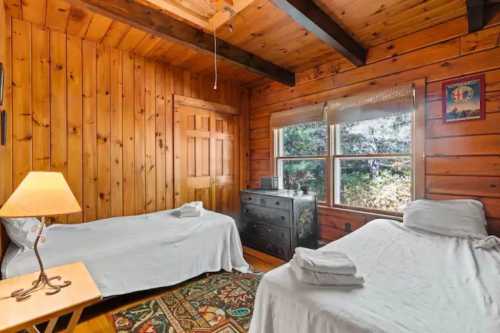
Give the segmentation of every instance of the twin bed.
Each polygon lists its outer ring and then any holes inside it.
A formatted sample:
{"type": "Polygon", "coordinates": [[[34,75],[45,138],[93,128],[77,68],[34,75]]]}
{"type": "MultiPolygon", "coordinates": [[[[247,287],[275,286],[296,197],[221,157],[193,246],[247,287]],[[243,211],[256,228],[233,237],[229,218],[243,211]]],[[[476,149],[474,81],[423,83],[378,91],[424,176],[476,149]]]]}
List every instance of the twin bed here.
{"type": "MultiPolygon", "coordinates": [[[[104,297],[111,296],[160,287],[174,285],[207,272],[215,272],[223,269],[227,271],[234,270],[245,272],[250,268],[243,258],[241,242],[234,220],[225,215],[205,210],[201,217],[179,218],[176,209],[143,215],[111,218],[83,224],[67,225],[56,224],[47,228],[46,243],[41,246],[40,252],[46,267],[56,266],[77,261],[83,261],[91,273],[104,297]]],[[[39,270],[33,250],[22,250],[12,242],[8,248],[2,263],[2,276],[6,278],[39,270]]]]}
{"type": "MultiPolygon", "coordinates": [[[[494,246],[480,248],[475,237],[458,237],[416,229],[392,220],[375,220],[349,235],[322,248],[346,253],[356,263],[358,273],[366,280],[363,287],[314,286],[298,281],[287,263],[265,274],[258,288],[250,333],[348,332],[353,333],[401,332],[452,333],[461,332],[500,333],[500,251],[494,246]]],[[[79,260],[84,261],[105,297],[163,286],[173,285],[204,273],[223,269],[245,272],[249,269],[243,257],[241,244],[234,220],[228,216],[208,211],[202,217],[181,219],[174,210],[137,216],[115,218],[77,225],[52,225],[47,230],[48,242],[40,250],[47,267],[79,260]]],[[[38,270],[33,251],[22,251],[11,243],[2,265],[2,276],[9,277],[38,270]]],[[[472,216],[466,215],[462,225],[456,221],[461,213],[454,217],[448,214],[444,217],[422,208],[423,215],[415,214],[419,221],[435,220],[442,227],[441,220],[448,219],[462,232],[472,216]]]]}
{"type": "MultiPolygon", "coordinates": [[[[468,212],[455,214],[433,214],[432,210],[423,207],[415,216],[421,229],[409,227],[413,224],[381,219],[373,221],[353,233],[325,246],[320,250],[334,250],[347,254],[356,265],[358,274],[364,277],[364,287],[353,288],[334,286],[312,286],[297,280],[288,263],[266,274],[259,285],[250,329],[250,333],[303,333],[308,332],[355,333],[402,332],[427,333],[500,333],[500,240],[486,234],[478,235],[471,231],[466,238],[468,223],[476,218],[468,212]],[[432,224],[444,230],[449,228],[446,235],[423,230],[432,228],[432,224]]],[[[481,230],[479,222],[476,229],[481,230]]]]}
{"type": "Polygon", "coordinates": [[[356,264],[360,275],[365,279],[364,287],[360,288],[310,286],[297,281],[288,266],[284,265],[266,274],[259,286],[250,333],[286,333],[324,332],[375,333],[379,332],[452,333],[461,332],[500,333],[500,251],[488,251],[474,248],[470,240],[429,234],[409,229],[394,220],[377,220],[369,223],[359,230],[325,247],[347,253],[356,264]]]}

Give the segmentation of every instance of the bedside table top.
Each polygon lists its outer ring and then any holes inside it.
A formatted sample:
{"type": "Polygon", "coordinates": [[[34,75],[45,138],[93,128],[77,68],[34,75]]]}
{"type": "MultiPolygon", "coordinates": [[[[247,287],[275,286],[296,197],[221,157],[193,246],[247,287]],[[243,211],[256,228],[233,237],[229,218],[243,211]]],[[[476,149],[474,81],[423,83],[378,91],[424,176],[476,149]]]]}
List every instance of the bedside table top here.
{"type": "Polygon", "coordinates": [[[39,272],[29,274],[0,281],[0,331],[9,330],[13,330],[46,321],[52,317],[59,316],[71,312],[76,308],[90,305],[101,299],[101,294],[90,274],[83,263],[80,262],[47,269],[46,273],[49,277],[57,275],[61,276],[63,280],[69,280],[73,283],[54,295],[46,295],[44,289],[37,291],[28,299],[19,303],[13,298],[2,299],[10,295],[15,290],[23,288],[29,288],[34,280],[38,277],[39,272]]]}

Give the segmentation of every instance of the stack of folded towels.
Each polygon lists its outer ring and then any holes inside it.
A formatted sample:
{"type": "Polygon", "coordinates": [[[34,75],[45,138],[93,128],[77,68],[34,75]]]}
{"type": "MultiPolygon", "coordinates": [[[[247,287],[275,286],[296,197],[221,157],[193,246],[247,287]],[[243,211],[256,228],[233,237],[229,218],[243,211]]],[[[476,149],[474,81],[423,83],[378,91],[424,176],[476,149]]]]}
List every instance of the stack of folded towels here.
{"type": "Polygon", "coordinates": [[[290,262],[290,266],[296,277],[300,281],[311,284],[318,285],[358,286],[362,286],[365,280],[361,277],[356,275],[356,267],[350,258],[341,252],[324,250],[314,250],[299,247],[295,249],[294,257],[290,262]]]}
{"type": "Polygon", "coordinates": [[[203,207],[203,202],[199,201],[193,201],[195,202],[190,202],[183,205],[178,209],[179,215],[179,217],[183,218],[184,217],[198,217],[202,216],[204,210],[203,207]]]}

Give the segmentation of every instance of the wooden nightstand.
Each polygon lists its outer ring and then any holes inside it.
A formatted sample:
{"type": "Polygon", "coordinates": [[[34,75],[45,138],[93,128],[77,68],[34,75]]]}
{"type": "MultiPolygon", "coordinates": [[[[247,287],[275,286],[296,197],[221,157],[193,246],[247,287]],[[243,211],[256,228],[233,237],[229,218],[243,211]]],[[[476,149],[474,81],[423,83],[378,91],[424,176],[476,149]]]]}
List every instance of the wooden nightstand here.
{"type": "Polygon", "coordinates": [[[76,325],[84,308],[95,303],[101,299],[101,294],[91,276],[83,263],[82,262],[51,268],[46,271],[49,276],[61,275],[63,279],[73,281],[69,287],[63,289],[57,294],[49,296],[42,290],[35,293],[28,299],[19,303],[13,298],[2,299],[2,297],[8,296],[13,290],[29,287],[34,279],[38,276],[38,272],[0,281],[0,332],[17,332],[22,329],[26,329],[30,332],[37,332],[35,325],[49,321],[45,333],[51,333],[60,317],[67,314],[72,313],[70,321],[66,332],[71,333],[76,325]]]}

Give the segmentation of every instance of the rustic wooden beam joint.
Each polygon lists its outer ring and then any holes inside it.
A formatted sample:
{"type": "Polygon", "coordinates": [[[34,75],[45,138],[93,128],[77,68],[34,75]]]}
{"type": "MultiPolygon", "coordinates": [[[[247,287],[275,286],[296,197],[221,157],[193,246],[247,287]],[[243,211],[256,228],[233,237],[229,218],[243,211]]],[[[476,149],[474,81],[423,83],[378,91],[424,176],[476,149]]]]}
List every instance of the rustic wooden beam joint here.
{"type": "Polygon", "coordinates": [[[357,66],[361,66],[365,64],[367,51],[344,30],[329,16],[311,0],[271,0],[274,4],[285,12],[300,25],[336,50],[357,66]]]}
{"type": "Polygon", "coordinates": [[[486,5],[485,0],[467,0],[467,7],[468,25],[468,29],[469,33],[475,32],[482,29],[486,23],[486,14],[485,9],[486,5]]]}
{"type": "MultiPolygon", "coordinates": [[[[127,0],[69,0],[69,2],[77,6],[85,6],[90,10],[130,25],[159,37],[178,43],[205,53],[214,54],[214,47],[213,36],[165,14],[160,11],[133,1],[127,0]]],[[[295,86],[295,74],[292,72],[244,50],[221,39],[217,39],[217,53],[219,57],[225,60],[258,74],[290,86],[295,86]]]]}

